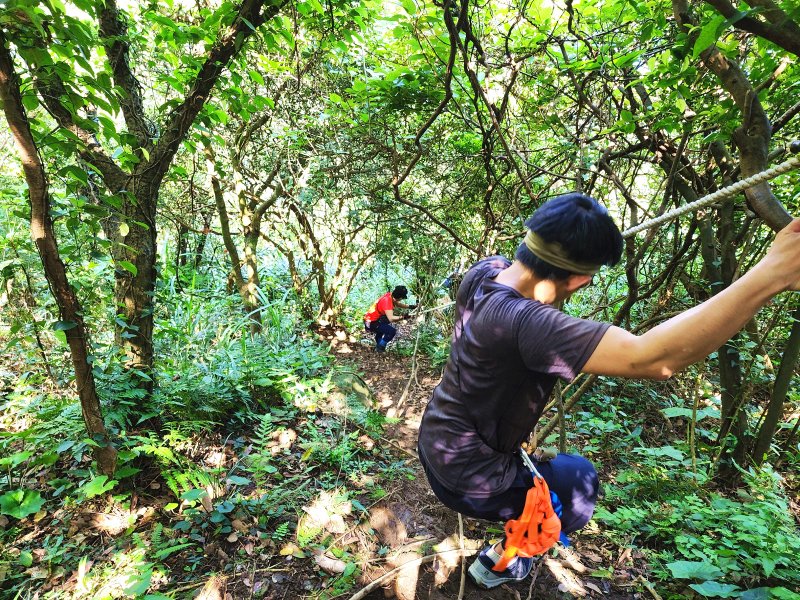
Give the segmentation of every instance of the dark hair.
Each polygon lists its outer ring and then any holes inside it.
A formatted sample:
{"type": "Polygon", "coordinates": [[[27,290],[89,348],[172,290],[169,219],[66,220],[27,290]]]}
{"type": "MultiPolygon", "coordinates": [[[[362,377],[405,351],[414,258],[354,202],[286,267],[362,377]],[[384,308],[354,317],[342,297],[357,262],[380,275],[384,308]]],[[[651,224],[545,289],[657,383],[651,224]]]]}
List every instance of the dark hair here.
{"type": "MultiPolygon", "coordinates": [[[[526,227],[540,236],[547,242],[557,242],[564,248],[570,259],[577,262],[601,265],[614,265],[619,262],[622,251],[622,235],[604,207],[595,199],[581,193],[569,193],[551,199],[541,205],[525,223],[526,227]]],[[[535,256],[523,242],[516,251],[515,258],[533,271],[538,277],[557,280],[566,279],[571,273],[546,262],[535,256]]]]}
{"type": "Polygon", "coordinates": [[[400,300],[408,298],[408,289],[404,286],[400,285],[396,286],[392,292],[392,297],[400,300]]]}

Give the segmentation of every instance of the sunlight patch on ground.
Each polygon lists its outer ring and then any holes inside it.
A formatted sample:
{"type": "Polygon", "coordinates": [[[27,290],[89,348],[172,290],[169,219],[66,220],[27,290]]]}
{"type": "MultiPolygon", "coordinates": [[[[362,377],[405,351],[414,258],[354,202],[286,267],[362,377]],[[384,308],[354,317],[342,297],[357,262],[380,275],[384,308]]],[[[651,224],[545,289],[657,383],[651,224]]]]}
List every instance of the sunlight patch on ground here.
{"type": "Polygon", "coordinates": [[[93,564],[85,559],[81,561],[76,576],[76,583],[72,598],[117,598],[136,594],[142,586],[147,589],[146,582],[153,589],[157,589],[164,578],[163,574],[151,570],[152,564],[148,561],[145,548],[137,548],[127,551],[114,553],[108,561],[97,564],[93,564]]]}
{"type": "Polygon", "coordinates": [[[343,534],[347,529],[344,518],[352,512],[352,504],[345,495],[335,490],[322,492],[311,504],[301,507],[306,514],[302,515],[297,525],[297,535],[299,540],[312,539],[323,531],[335,534],[343,534]]]}
{"type": "Polygon", "coordinates": [[[566,561],[564,562],[548,557],[544,559],[544,563],[554,578],[559,582],[558,587],[559,591],[570,594],[574,596],[584,597],[588,594],[582,583],[572,571],[566,561]]]}

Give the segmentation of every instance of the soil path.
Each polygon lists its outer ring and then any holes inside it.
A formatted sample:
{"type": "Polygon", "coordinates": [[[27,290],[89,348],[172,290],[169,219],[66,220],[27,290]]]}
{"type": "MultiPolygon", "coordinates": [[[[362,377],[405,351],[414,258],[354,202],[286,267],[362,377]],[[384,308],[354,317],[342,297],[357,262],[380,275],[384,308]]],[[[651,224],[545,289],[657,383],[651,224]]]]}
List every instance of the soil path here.
{"type": "MultiPolygon", "coordinates": [[[[376,354],[370,338],[341,340],[330,334],[331,349],[340,364],[355,372],[361,373],[379,410],[393,421],[386,430],[384,441],[394,447],[414,474],[414,478],[400,482],[381,503],[371,509],[373,516],[370,524],[388,550],[380,566],[364,573],[361,584],[365,587],[382,576],[382,584],[368,593],[359,592],[355,598],[370,600],[383,600],[387,598],[440,600],[462,598],[466,600],[490,599],[521,600],[590,597],[619,599],[642,597],[644,567],[639,557],[615,546],[590,532],[575,536],[571,548],[554,551],[535,565],[532,576],[518,584],[501,586],[489,591],[480,589],[466,576],[463,595],[459,596],[462,577],[462,562],[459,558],[461,540],[468,552],[476,553],[488,542],[502,536],[501,524],[463,518],[463,536],[459,535],[459,515],[441,504],[430,490],[416,455],[417,434],[422,413],[433,389],[440,379],[442,369],[434,369],[424,355],[407,356],[397,351],[396,343],[392,343],[386,353],[376,354]]],[[[396,340],[413,348],[415,332],[412,324],[402,322],[396,340]]],[[[475,559],[469,556],[464,561],[464,569],[475,559]]]]}

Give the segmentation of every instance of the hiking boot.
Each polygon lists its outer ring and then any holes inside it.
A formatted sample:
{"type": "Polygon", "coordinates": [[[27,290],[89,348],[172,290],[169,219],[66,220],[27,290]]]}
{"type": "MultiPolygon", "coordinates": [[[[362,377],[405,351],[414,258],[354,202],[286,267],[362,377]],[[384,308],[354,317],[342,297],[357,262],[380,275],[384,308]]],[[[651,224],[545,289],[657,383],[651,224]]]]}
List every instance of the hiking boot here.
{"type": "Polygon", "coordinates": [[[491,546],[482,551],[470,567],[468,571],[474,582],[481,588],[490,589],[505,583],[524,580],[529,574],[535,558],[530,558],[518,556],[512,559],[505,570],[497,573],[491,569],[501,557],[491,546]]]}

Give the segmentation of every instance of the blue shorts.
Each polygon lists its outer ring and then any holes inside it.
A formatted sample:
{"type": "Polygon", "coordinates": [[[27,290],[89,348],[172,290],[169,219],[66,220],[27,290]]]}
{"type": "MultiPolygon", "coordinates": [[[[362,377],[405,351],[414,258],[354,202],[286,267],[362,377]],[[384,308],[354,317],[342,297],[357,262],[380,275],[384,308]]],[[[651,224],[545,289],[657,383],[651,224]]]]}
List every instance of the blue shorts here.
{"type": "MultiPolygon", "coordinates": [[[[544,478],[552,492],[556,493],[562,504],[562,532],[567,533],[577,531],[587,524],[593,513],[599,490],[599,481],[597,473],[591,462],[582,456],[569,454],[558,454],[553,460],[538,462],[531,457],[536,467],[544,478]]],[[[453,492],[444,487],[431,473],[420,453],[420,459],[433,492],[442,503],[465,516],[495,521],[506,521],[517,518],[522,514],[528,490],[533,486],[533,475],[524,465],[520,456],[515,454],[518,464],[517,475],[510,488],[499,494],[486,498],[471,497],[467,494],[453,492]]]]}

